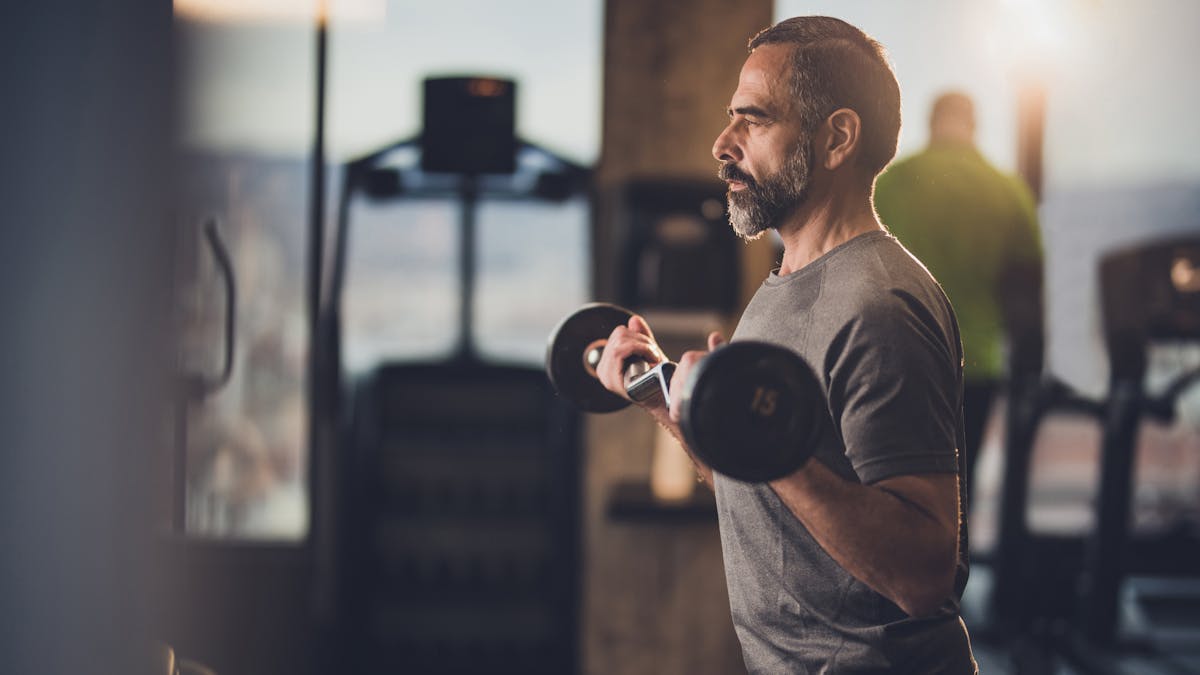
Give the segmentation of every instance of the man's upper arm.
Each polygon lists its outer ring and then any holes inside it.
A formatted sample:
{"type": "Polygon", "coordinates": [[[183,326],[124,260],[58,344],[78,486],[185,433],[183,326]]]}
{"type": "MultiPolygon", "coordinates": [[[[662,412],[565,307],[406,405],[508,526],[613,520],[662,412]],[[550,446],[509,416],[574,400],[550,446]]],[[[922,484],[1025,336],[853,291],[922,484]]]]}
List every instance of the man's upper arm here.
{"type": "Polygon", "coordinates": [[[892,305],[862,314],[842,337],[830,373],[830,406],[850,460],[861,480],[870,484],[894,476],[948,474],[952,479],[958,470],[958,422],[959,410],[957,364],[941,326],[920,303],[893,298],[892,305]]]}

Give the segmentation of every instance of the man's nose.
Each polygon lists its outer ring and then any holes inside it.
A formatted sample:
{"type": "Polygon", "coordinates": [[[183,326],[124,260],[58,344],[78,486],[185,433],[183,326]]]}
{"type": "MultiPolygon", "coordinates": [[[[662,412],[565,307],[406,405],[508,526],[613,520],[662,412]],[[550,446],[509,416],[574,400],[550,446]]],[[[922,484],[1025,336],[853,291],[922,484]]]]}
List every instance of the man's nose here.
{"type": "Polygon", "coordinates": [[[714,158],[723,163],[735,163],[741,161],[742,157],[740,147],[734,138],[733,131],[733,125],[731,124],[725,127],[716,139],[712,148],[712,154],[714,158]]]}

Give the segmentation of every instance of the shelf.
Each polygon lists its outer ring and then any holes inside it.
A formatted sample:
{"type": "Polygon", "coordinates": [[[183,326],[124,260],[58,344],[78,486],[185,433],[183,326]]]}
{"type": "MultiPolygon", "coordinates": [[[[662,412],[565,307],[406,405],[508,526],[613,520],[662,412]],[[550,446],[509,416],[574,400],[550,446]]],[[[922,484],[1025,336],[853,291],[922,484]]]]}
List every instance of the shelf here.
{"type": "Polygon", "coordinates": [[[608,518],[614,521],[656,523],[689,523],[716,522],[717,514],[714,495],[706,486],[697,485],[691,496],[682,500],[663,500],[654,496],[648,482],[623,482],[615,485],[609,495],[606,511],[608,518]]]}

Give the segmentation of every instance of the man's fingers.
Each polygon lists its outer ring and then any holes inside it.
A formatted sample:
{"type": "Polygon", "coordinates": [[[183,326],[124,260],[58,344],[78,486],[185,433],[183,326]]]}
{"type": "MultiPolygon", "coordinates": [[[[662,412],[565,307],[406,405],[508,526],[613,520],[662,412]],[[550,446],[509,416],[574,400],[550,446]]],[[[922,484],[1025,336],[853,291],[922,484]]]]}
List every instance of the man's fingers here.
{"type": "MultiPolygon", "coordinates": [[[[683,354],[679,360],[670,384],[670,389],[677,392],[681,391],[691,371],[701,359],[705,357],[705,352],[689,351],[683,354]]],[[[669,412],[671,421],[679,423],[682,410],[682,399],[678,396],[672,396],[669,412]]]]}
{"type": "Polygon", "coordinates": [[[620,357],[621,362],[631,357],[637,357],[655,364],[665,360],[665,356],[651,336],[645,333],[635,332],[632,328],[617,327],[611,335],[605,349],[620,357]]]}
{"type": "Polygon", "coordinates": [[[708,350],[711,351],[724,344],[726,341],[723,335],[719,332],[714,331],[708,335],[708,350]]]}
{"type": "Polygon", "coordinates": [[[630,331],[646,336],[653,340],[653,334],[647,322],[639,315],[633,315],[628,322],[628,327],[630,331]]]}
{"type": "Polygon", "coordinates": [[[612,331],[604,348],[602,358],[596,369],[597,375],[603,385],[611,391],[624,395],[624,376],[625,366],[630,360],[639,359],[655,365],[666,359],[651,336],[637,329],[641,328],[648,329],[643,320],[640,326],[631,321],[631,326],[619,326],[612,331]]]}

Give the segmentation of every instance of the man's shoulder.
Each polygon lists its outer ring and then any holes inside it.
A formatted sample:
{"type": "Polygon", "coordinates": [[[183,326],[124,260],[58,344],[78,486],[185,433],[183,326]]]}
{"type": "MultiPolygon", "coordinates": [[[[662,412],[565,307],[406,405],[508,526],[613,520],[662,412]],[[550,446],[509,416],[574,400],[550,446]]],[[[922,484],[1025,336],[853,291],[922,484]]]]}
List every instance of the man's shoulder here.
{"type": "Polygon", "coordinates": [[[881,230],[858,236],[815,264],[813,269],[800,270],[791,278],[774,277],[766,282],[743,315],[743,323],[750,327],[765,322],[774,325],[781,311],[811,324],[810,328],[822,332],[838,333],[855,325],[872,324],[883,326],[892,325],[891,320],[912,312],[914,305],[929,305],[932,309],[924,312],[943,315],[948,304],[940,287],[922,264],[890,234],[881,230]]]}
{"type": "Polygon", "coordinates": [[[942,325],[951,321],[952,311],[941,287],[924,265],[893,237],[889,235],[872,241],[853,258],[848,258],[832,272],[823,285],[828,306],[836,308],[836,313],[850,322],[871,324],[883,327],[895,327],[897,319],[905,324],[915,314],[924,320],[933,319],[942,325]]]}
{"type": "Polygon", "coordinates": [[[880,290],[894,287],[905,288],[913,286],[924,287],[936,283],[925,266],[893,235],[882,230],[858,237],[837,260],[831,260],[827,286],[840,289],[867,302],[878,299],[880,290]]]}
{"type": "Polygon", "coordinates": [[[875,188],[876,197],[883,195],[889,195],[892,188],[906,186],[920,177],[923,160],[923,152],[910,155],[896,159],[885,168],[876,179],[875,188]]]}
{"type": "Polygon", "coordinates": [[[915,152],[898,158],[887,165],[879,178],[889,177],[894,178],[900,176],[915,177],[928,172],[929,168],[949,162],[959,163],[965,160],[978,160],[986,164],[986,160],[976,153],[972,152],[964,152],[958,148],[950,149],[933,146],[927,146],[915,152]]]}
{"type": "Polygon", "coordinates": [[[924,176],[929,178],[931,184],[938,182],[954,174],[960,174],[964,171],[977,175],[984,175],[1001,179],[1007,175],[990,162],[975,146],[957,144],[928,146],[914,153],[897,159],[888,165],[878,178],[886,183],[901,178],[919,179],[924,176]]]}
{"type": "Polygon", "coordinates": [[[929,147],[927,147],[910,154],[898,157],[888,164],[882,175],[897,171],[902,172],[929,160],[931,156],[929,147]]]}

